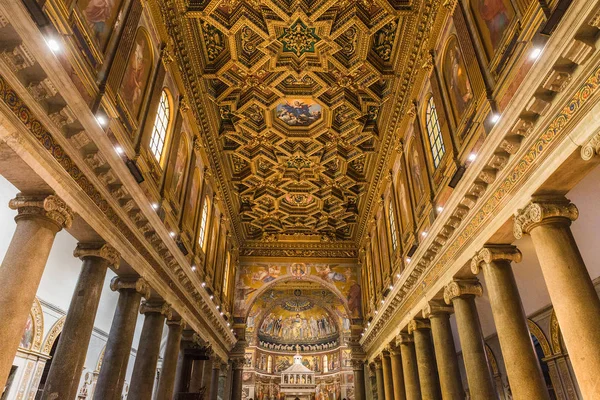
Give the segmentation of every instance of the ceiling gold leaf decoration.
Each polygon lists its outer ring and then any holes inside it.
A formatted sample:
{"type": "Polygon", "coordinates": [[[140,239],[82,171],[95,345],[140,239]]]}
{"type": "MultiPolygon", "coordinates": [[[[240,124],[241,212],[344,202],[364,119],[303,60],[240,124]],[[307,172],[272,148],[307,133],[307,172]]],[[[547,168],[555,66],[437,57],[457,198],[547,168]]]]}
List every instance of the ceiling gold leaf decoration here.
{"type": "Polygon", "coordinates": [[[167,0],[159,3],[167,30],[173,38],[189,98],[194,100],[195,115],[207,144],[206,148],[241,246],[255,249],[283,240],[302,244],[298,251],[309,252],[313,242],[322,253],[324,243],[356,244],[362,235],[384,165],[394,147],[396,128],[417,68],[413,68],[421,51],[440,5],[437,0],[266,0],[167,0]]]}

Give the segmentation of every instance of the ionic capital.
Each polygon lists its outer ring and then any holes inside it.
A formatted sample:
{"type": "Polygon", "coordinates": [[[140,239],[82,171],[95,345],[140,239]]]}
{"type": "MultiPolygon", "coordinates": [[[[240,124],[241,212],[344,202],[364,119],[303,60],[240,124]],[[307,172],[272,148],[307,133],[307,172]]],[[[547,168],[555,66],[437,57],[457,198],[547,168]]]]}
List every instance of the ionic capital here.
{"type": "Polygon", "coordinates": [[[407,333],[402,332],[397,336],[396,337],[396,344],[398,345],[409,344],[414,342],[413,336],[407,333]]]}
{"type": "Polygon", "coordinates": [[[76,248],[73,253],[73,256],[77,258],[83,259],[87,257],[93,257],[100,258],[106,260],[111,267],[118,269],[120,260],[120,255],[118,251],[111,246],[105,243],[78,243],[76,248]]]}
{"type": "Polygon", "coordinates": [[[481,285],[478,281],[474,280],[455,280],[445,286],[444,291],[444,300],[447,304],[451,303],[453,299],[460,297],[467,296],[481,296],[483,293],[483,289],[481,285]]]}
{"type": "Polygon", "coordinates": [[[594,134],[591,139],[590,139],[582,146],[581,151],[581,155],[582,159],[586,161],[590,160],[596,156],[600,155],[600,132],[594,134]]]}
{"type": "Polygon", "coordinates": [[[522,254],[516,246],[508,245],[493,245],[487,244],[475,254],[471,261],[471,272],[476,275],[481,271],[482,264],[490,264],[494,262],[501,261],[514,262],[519,263],[522,259],[522,254]]]}
{"type": "Polygon", "coordinates": [[[133,279],[126,279],[116,276],[111,281],[110,287],[112,291],[134,290],[141,294],[144,298],[148,299],[150,296],[150,287],[148,283],[143,278],[133,279]]]}
{"type": "Polygon", "coordinates": [[[140,314],[146,314],[155,313],[159,314],[164,315],[167,319],[172,318],[172,310],[169,304],[165,302],[159,302],[155,303],[145,300],[141,302],[140,310],[140,314]]]}
{"type": "Polygon", "coordinates": [[[50,220],[57,225],[59,229],[66,228],[70,228],[72,224],[74,213],[70,207],[61,199],[55,195],[27,195],[20,193],[14,198],[9,201],[9,208],[19,211],[16,218],[38,217],[42,217],[50,220]]]}
{"type": "Polygon", "coordinates": [[[431,319],[430,318],[442,315],[448,315],[453,313],[454,311],[453,307],[444,303],[441,301],[430,301],[425,307],[422,311],[423,318],[431,319]]]}
{"type": "Polygon", "coordinates": [[[557,199],[535,199],[531,202],[523,209],[518,210],[514,217],[514,222],[513,233],[516,239],[520,239],[524,234],[528,234],[534,227],[551,219],[555,220],[557,219],[568,220],[569,223],[577,219],[579,214],[577,207],[564,197],[557,199]]]}
{"type": "Polygon", "coordinates": [[[430,330],[431,326],[428,320],[412,319],[414,320],[409,321],[408,326],[408,331],[411,335],[414,331],[419,330],[426,330],[424,329],[430,330]]]}

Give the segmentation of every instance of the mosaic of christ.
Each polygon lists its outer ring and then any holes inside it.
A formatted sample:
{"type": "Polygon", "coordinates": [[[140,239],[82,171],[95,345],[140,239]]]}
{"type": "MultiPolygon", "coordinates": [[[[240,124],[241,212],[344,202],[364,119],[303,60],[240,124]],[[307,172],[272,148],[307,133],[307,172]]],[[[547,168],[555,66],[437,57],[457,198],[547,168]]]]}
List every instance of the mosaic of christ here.
{"type": "Polygon", "coordinates": [[[322,106],[312,100],[300,99],[289,99],[284,102],[277,105],[276,110],[276,117],[288,125],[295,126],[308,126],[320,119],[322,115],[322,106]]]}

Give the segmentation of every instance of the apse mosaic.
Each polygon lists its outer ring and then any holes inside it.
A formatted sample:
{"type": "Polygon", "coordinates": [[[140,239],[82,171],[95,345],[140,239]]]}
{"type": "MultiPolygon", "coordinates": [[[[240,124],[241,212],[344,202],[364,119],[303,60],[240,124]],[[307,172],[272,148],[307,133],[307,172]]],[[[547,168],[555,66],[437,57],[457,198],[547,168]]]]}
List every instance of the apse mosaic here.
{"type": "Polygon", "coordinates": [[[264,318],[261,324],[258,332],[259,338],[268,340],[272,342],[291,343],[307,343],[321,341],[325,339],[334,339],[339,334],[335,323],[330,316],[329,313],[320,307],[313,305],[311,301],[307,299],[303,299],[299,301],[293,300],[286,302],[270,311],[264,318]],[[302,303],[301,307],[296,307],[296,303],[302,303]],[[298,308],[303,311],[297,311],[298,308]]]}

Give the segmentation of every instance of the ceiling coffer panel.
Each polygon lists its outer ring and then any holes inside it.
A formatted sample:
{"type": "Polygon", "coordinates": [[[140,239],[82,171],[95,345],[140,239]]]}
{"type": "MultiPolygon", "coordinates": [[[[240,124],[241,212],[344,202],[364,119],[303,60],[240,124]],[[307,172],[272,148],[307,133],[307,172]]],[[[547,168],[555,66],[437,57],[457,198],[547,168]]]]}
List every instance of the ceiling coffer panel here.
{"type": "Polygon", "coordinates": [[[421,53],[422,42],[407,45],[406,35],[415,35],[421,20],[434,18],[422,10],[432,10],[440,2],[419,0],[322,0],[166,0],[163,6],[168,29],[173,36],[177,57],[186,64],[182,69],[203,133],[201,140],[206,147],[230,213],[239,242],[267,243],[292,237],[296,240],[356,243],[363,231],[381,172],[382,160],[389,156],[394,129],[389,123],[397,123],[398,105],[406,103],[405,94],[400,92],[412,72],[405,67],[421,53]]]}

